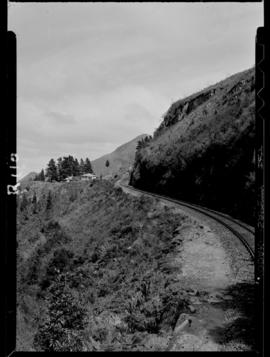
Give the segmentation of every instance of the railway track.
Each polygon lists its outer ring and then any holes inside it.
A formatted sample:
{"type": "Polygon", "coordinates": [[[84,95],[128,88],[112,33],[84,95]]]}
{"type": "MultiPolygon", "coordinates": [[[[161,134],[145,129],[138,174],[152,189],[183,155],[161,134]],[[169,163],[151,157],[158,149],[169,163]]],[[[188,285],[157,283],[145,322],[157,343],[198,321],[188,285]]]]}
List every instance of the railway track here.
{"type": "Polygon", "coordinates": [[[255,259],[255,231],[253,227],[248,226],[248,225],[225,214],[196,204],[192,204],[185,201],[178,200],[165,196],[145,191],[135,188],[131,186],[125,185],[123,183],[119,183],[120,186],[129,190],[137,192],[156,198],[160,200],[167,201],[177,204],[177,205],[186,207],[193,210],[201,213],[213,219],[219,223],[227,229],[237,237],[246,248],[253,262],[255,259]]]}

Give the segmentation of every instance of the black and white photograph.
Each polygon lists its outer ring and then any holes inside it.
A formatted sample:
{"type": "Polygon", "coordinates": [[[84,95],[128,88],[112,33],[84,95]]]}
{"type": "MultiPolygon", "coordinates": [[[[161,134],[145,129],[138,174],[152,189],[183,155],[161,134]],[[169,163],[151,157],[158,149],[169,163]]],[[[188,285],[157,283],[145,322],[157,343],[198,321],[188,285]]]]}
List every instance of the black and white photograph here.
{"type": "Polygon", "coordinates": [[[255,181],[258,159],[256,148],[256,58],[255,54],[257,29],[263,26],[263,2],[89,2],[21,3],[11,2],[8,6],[8,29],[16,35],[17,90],[17,119],[16,249],[16,352],[175,351],[256,352],[258,328],[256,295],[255,291],[256,247],[255,231],[258,224],[258,186],[255,181]]]}

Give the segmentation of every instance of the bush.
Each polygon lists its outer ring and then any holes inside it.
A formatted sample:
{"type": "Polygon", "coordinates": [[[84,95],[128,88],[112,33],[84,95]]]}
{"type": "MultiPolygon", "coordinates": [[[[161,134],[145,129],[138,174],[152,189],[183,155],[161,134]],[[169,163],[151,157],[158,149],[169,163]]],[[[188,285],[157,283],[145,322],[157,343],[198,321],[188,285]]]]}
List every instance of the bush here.
{"type": "Polygon", "coordinates": [[[46,274],[43,280],[42,285],[43,289],[48,287],[50,285],[57,275],[67,270],[72,266],[74,253],[64,248],[60,248],[56,250],[55,250],[52,258],[49,262],[47,266],[46,274]]]}
{"type": "Polygon", "coordinates": [[[176,323],[180,314],[183,312],[186,307],[186,302],[185,298],[181,293],[180,288],[176,293],[169,288],[165,288],[165,282],[160,280],[163,276],[159,276],[152,272],[152,279],[147,278],[142,281],[138,291],[127,301],[126,308],[128,313],[125,320],[131,333],[138,331],[152,333],[157,333],[166,326],[169,328],[174,329],[176,323]]]}
{"type": "Polygon", "coordinates": [[[79,302],[74,300],[74,299],[70,293],[65,287],[64,281],[59,277],[57,281],[51,286],[50,293],[48,300],[48,309],[43,321],[38,325],[38,330],[34,338],[34,346],[37,350],[46,351],[82,351],[83,345],[82,336],[82,332],[86,324],[86,311],[82,308],[80,306],[79,302]]]}

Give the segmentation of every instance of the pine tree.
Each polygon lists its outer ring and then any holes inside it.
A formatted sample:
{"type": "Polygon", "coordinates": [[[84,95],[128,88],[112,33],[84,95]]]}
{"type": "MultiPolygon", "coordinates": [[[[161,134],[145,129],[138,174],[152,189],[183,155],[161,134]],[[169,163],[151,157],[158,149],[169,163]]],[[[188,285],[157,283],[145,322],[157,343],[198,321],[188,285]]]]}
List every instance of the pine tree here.
{"type": "Polygon", "coordinates": [[[106,160],[105,166],[108,167],[109,167],[110,163],[109,160],[106,160]]]}
{"type": "Polygon", "coordinates": [[[69,167],[70,176],[74,176],[74,160],[73,156],[69,155],[68,157],[68,161],[69,167]]]}
{"type": "Polygon", "coordinates": [[[91,163],[89,159],[90,158],[86,158],[84,168],[85,173],[93,173],[93,171],[91,163]]]}
{"type": "Polygon", "coordinates": [[[48,164],[48,166],[46,172],[46,176],[50,182],[54,181],[58,181],[57,169],[54,159],[51,159],[48,164]]]}
{"type": "Polygon", "coordinates": [[[74,160],[73,175],[75,176],[79,176],[80,174],[80,165],[77,158],[74,160]]]}
{"type": "Polygon", "coordinates": [[[64,179],[69,176],[73,175],[73,172],[71,156],[66,156],[68,157],[63,157],[62,164],[62,179],[64,179]]]}
{"type": "Polygon", "coordinates": [[[42,169],[39,175],[40,182],[41,181],[45,181],[45,177],[44,170],[42,169]]]}
{"type": "Polygon", "coordinates": [[[71,177],[72,176],[77,176],[78,174],[79,169],[79,165],[78,160],[73,157],[74,156],[69,155],[68,158],[69,168],[71,177]]]}
{"type": "MultiPolygon", "coordinates": [[[[58,157],[56,166],[54,159],[51,159],[46,170],[46,176],[48,181],[62,181],[66,178],[70,176],[77,176],[81,175],[85,173],[93,173],[92,165],[88,157],[86,160],[80,159],[80,164],[77,158],[75,158],[71,155],[63,157],[58,157]]],[[[44,170],[42,170],[40,174],[36,175],[36,180],[44,181],[45,177],[44,176],[44,170]]]]}
{"type": "Polygon", "coordinates": [[[32,211],[34,214],[37,213],[37,199],[35,191],[32,199],[32,211]]]}
{"type": "Polygon", "coordinates": [[[34,181],[39,181],[40,179],[40,174],[36,174],[33,180],[34,181]]]}
{"type": "Polygon", "coordinates": [[[34,181],[45,181],[45,176],[43,168],[40,173],[36,174],[36,175],[34,179],[34,181]]]}
{"type": "Polygon", "coordinates": [[[63,167],[62,169],[63,158],[61,157],[60,156],[57,160],[57,167],[58,181],[62,181],[64,179],[63,174],[63,167]]]}
{"type": "Polygon", "coordinates": [[[79,165],[80,171],[80,175],[84,174],[85,172],[84,173],[85,168],[85,164],[83,159],[81,157],[80,161],[80,165],[79,163],[80,167],[79,165]]]}

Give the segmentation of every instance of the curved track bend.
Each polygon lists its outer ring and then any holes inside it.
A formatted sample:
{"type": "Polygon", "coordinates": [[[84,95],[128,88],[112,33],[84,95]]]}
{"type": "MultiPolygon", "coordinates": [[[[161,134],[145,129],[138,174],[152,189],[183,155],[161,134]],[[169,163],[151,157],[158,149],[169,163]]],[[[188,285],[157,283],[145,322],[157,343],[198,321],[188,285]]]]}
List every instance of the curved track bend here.
{"type": "Polygon", "coordinates": [[[172,198],[158,194],[147,192],[119,182],[119,185],[126,189],[133,191],[139,192],[142,194],[156,198],[163,201],[168,201],[176,204],[180,206],[188,208],[201,213],[213,219],[230,231],[235,236],[240,240],[247,250],[253,262],[255,258],[255,232],[254,228],[223,213],[215,211],[211,209],[201,206],[172,198]]]}

